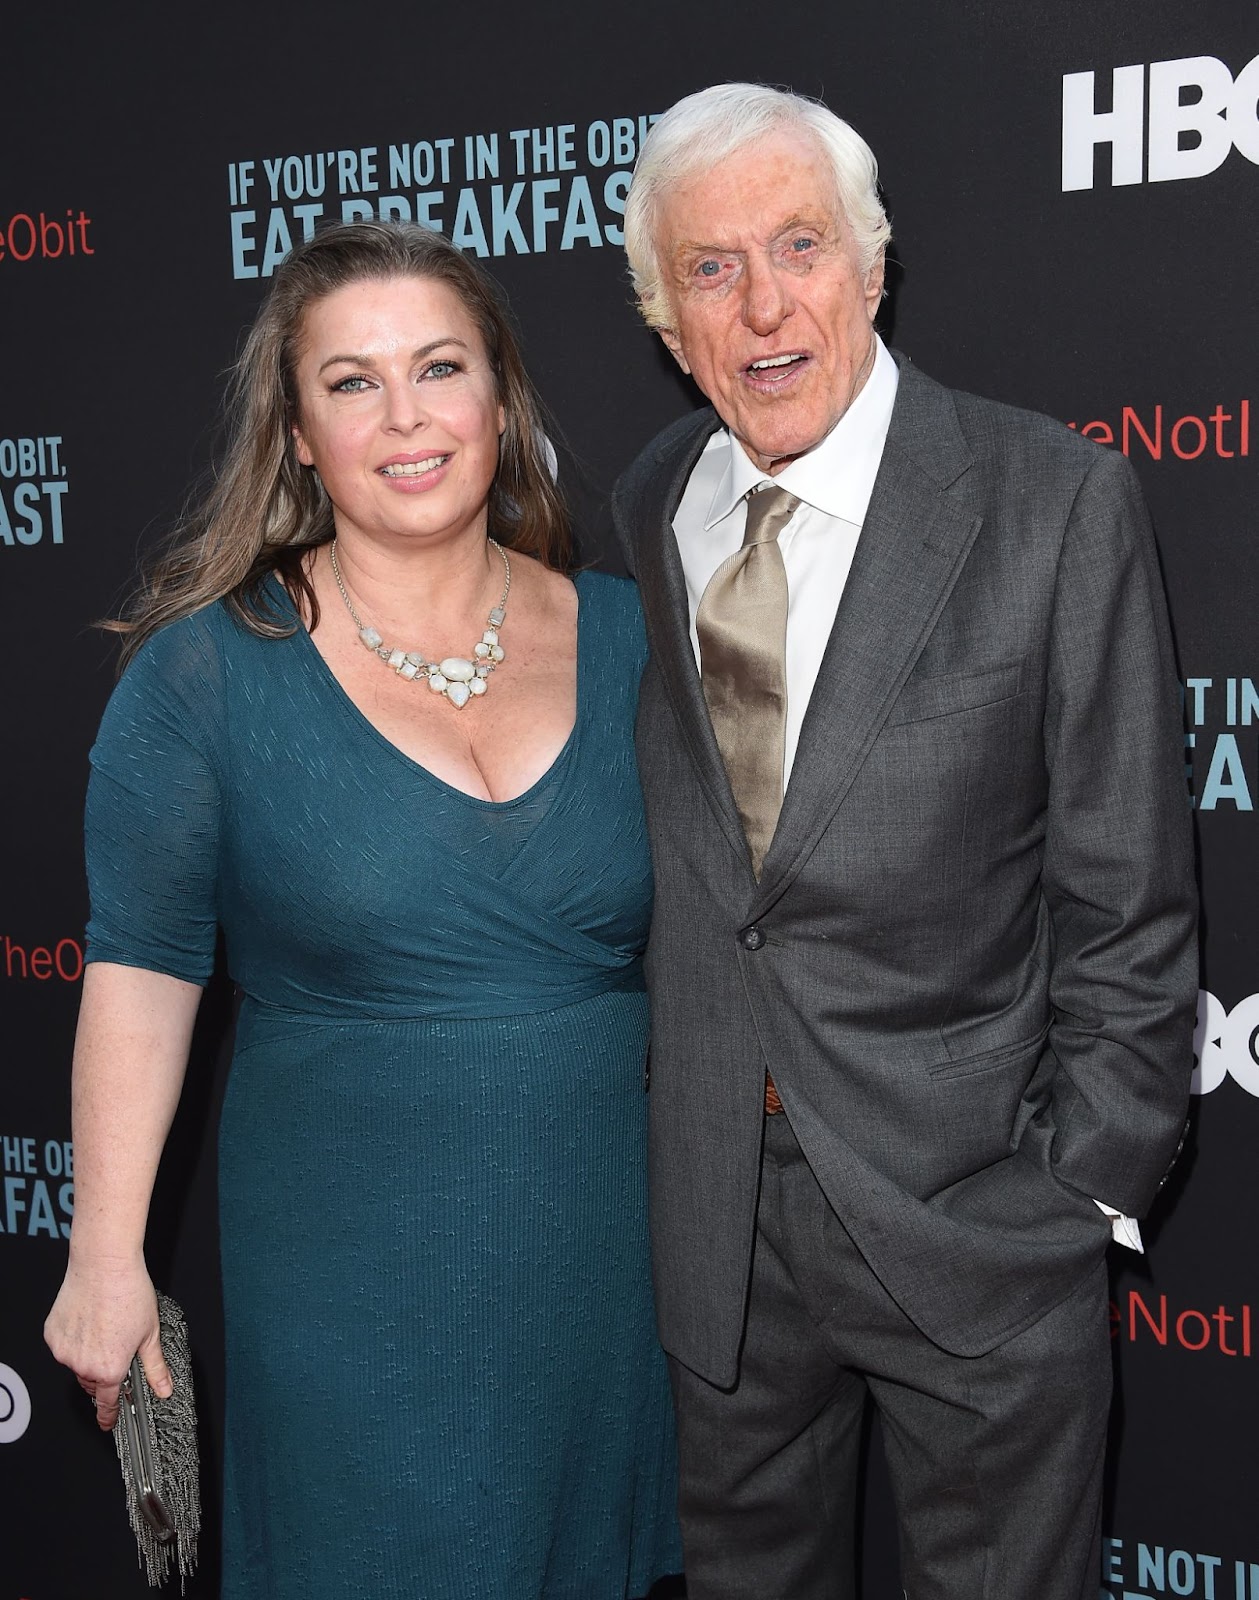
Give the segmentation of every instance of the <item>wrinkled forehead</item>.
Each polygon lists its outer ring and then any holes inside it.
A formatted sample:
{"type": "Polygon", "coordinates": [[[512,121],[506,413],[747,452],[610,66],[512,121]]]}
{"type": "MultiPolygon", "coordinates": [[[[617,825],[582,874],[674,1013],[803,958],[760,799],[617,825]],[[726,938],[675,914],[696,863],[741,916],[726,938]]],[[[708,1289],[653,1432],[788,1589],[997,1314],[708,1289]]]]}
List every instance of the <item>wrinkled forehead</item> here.
{"type": "Polygon", "coordinates": [[[809,130],[786,128],[754,136],[730,149],[714,154],[698,148],[694,161],[681,165],[661,187],[655,210],[654,242],[659,253],[666,255],[687,243],[735,246],[741,237],[772,237],[784,227],[807,216],[850,232],[834,167],[828,151],[809,130]]]}

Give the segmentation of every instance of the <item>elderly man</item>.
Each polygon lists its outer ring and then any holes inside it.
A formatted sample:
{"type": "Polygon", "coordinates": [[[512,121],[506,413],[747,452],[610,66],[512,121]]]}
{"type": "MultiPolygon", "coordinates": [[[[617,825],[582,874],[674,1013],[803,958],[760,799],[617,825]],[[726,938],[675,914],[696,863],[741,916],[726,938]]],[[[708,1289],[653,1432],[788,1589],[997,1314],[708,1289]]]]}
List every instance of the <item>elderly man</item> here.
{"type": "Polygon", "coordinates": [[[644,316],[712,405],[668,427],[621,479],[613,502],[619,533],[641,586],[653,656],[642,686],[639,747],[658,885],[651,947],[653,1228],[660,1326],[673,1371],[682,1449],[681,1505],[691,1600],[831,1600],[851,1594],[855,1464],[866,1397],[879,1408],[901,1525],[902,1582],[912,1600],[1075,1600],[1097,1593],[1102,1461],[1110,1387],[1104,1254],[1112,1232],[1132,1244],[1185,1124],[1196,982],[1194,892],[1173,667],[1155,551],[1129,464],[1048,420],[940,387],[874,335],[888,234],[870,150],[823,106],[739,83],[683,99],[650,132],[628,196],[625,239],[644,316]]]}

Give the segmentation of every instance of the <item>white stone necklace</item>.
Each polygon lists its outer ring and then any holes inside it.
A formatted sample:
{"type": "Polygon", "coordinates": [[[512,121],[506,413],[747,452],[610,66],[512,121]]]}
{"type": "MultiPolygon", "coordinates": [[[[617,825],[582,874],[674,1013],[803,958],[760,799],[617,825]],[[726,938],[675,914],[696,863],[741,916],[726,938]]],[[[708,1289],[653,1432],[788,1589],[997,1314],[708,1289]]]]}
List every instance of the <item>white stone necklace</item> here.
{"type": "Polygon", "coordinates": [[[364,645],[407,681],[425,680],[432,691],[443,694],[459,710],[471,699],[486,694],[488,676],[504,658],[497,631],[503,623],[511,584],[511,569],[506,551],[492,537],[487,542],[497,551],[504,564],[505,582],[499,602],[489,613],[487,628],[473,650],[471,658],[450,657],[437,662],[428,661],[422,652],[407,651],[387,645],[378,630],[362,622],[354,608],[341,575],[336,551],[337,541],[334,537],[330,550],[331,569],[342,597],[364,645]]]}

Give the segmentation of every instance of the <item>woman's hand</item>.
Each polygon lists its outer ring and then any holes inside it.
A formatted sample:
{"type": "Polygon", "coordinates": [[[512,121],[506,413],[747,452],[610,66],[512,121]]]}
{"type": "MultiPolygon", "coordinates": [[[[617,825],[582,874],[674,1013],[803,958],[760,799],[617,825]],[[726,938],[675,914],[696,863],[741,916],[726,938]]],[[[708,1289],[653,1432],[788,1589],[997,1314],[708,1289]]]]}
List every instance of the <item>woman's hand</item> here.
{"type": "Polygon", "coordinates": [[[45,1325],[45,1339],[57,1360],[70,1369],[96,1404],[99,1427],[111,1430],[117,1417],[119,1387],[137,1353],[154,1394],[166,1399],[173,1387],[161,1349],[156,1295],[144,1263],[143,1246],[149,1200],[161,1152],[180,1093],[200,988],[159,973],[107,963],[93,963],[86,968],[76,1041],[72,1096],[75,1192],[67,1274],[45,1325]]]}
{"type": "Polygon", "coordinates": [[[98,1427],[111,1431],[117,1418],[119,1389],[133,1358],[138,1352],[148,1383],[159,1398],[168,1398],[174,1386],[161,1349],[156,1294],[142,1260],[99,1261],[83,1267],[72,1260],[44,1328],[45,1340],[57,1360],[71,1370],[96,1407],[98,1427]]]}

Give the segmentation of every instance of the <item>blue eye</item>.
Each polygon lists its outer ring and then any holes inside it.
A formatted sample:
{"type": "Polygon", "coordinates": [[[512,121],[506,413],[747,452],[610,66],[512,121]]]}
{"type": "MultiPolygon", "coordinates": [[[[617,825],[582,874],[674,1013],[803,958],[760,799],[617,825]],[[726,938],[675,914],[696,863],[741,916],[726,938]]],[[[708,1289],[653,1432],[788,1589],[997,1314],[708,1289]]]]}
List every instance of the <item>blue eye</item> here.
{"type": "Polygon", "coordinates": [[[811,250],[814,246],[814,242],[811,238],[805,237],[801,237],[792,241],[791,248],[794,252],[801,253],[811,250]]]}
{"type": "Polygon", "coordinates": [[[368,387],[368,380],[361,376],[350,376],[335,383],[332,387],[334,392],[357,393],[361,392],[368,387]]]}
{"type": "Polygon", "coordinates": [[[455,361],[443,358],[433,361],[426,370],[425,375],[429,377],[444,378],[456,373],[459,369],[458,365],[455,361]]]}
{"type": "Polygon", "coordinates": [[[698,268],[699,273],[704,276],[709,277],[715,276],[720,270],[720,263],[714,260],[710,259],[702,262],[698,268]]]}

